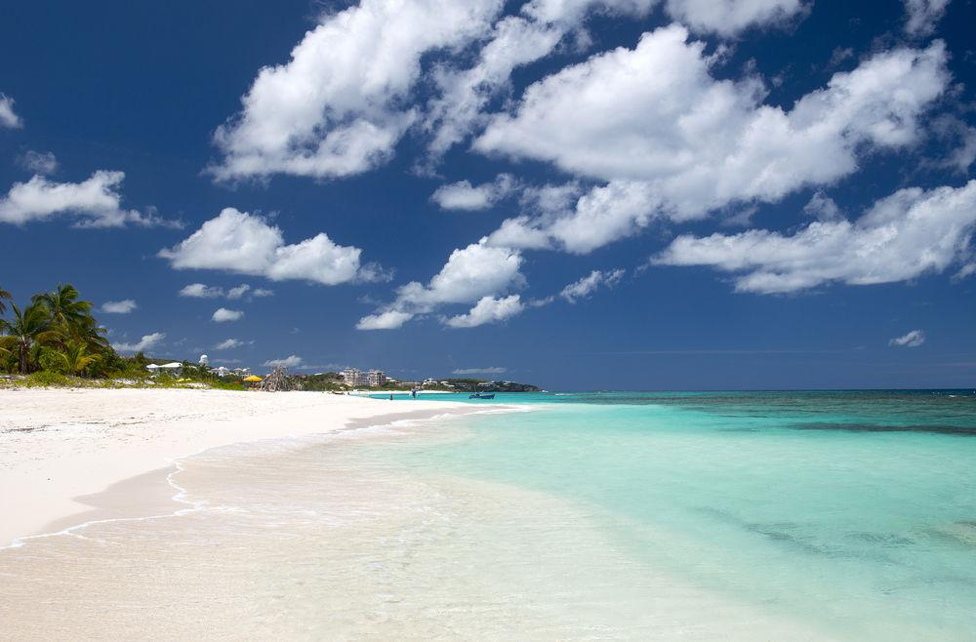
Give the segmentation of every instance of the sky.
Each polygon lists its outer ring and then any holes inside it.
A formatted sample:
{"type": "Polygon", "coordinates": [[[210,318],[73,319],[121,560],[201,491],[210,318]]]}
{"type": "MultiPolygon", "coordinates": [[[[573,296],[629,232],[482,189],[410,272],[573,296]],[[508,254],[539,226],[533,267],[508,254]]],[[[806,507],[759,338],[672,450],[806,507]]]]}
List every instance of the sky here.
{"type": "Polygon", "coordinates": [[[969,0],[891,0],[855,3],[818,0],[395,0],[239,2],[15,2],[0,22],[0,283],[18,302],[68,281],[91,301],[117,350],[266,370],[279,363],[300,374],[351,367],[380,368],[401,379],[467,376],[530,382],[551,390],[610,389],[895,388],[976,387],[976,89],[976,2],[969,0]]]}

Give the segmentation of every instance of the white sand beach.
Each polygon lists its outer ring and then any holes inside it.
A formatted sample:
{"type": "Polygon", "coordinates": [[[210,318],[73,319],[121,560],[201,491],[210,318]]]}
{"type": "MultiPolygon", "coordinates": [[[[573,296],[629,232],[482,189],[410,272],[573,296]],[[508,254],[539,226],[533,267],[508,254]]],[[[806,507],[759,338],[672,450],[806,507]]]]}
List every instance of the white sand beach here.
{"type": "Polygon", "coordinates": [[[214,447],[259,440],[338,431],[357,423],[380,424],[399,419],[474,412],[478,409],[462,403],[413,401],[408,404],[323,393],[247,393],[215,390],[131,389],[9,389],[0,391],[0,526],[0,547],[8,546],[19,538],[59,530],[86,520],[75,517],[98,509],[99,518],[137,514],[150,503],[149,486],[158,493],[171,491],[163,483],[146,484],[146,492],[129,493],[130,499],[118,498],[110,506],[86,504],[83,498],[101,493],[113,484],[172,467],[174,460],[214,447]]]}
{"type": "Polygon", "coordinates": [[[463,441],[469,427],[422,419],[486,411],[483,406],[445,401],[394,402],[318,393],[248,393],[201,390],[31,390],[0,390],[0,476],[3,543],[39,533],[57,533],[85,523],[70,536],[38,537],[0,551],[0,638],[7,639],[562,639],[817,639],[806,627],[701,588],[636,560],[598,517],[599,508],[516,486],[418,469],[385,451],[463,441]],[[357,432],[357,428],[403,421],[390,430],[357,432]]]}

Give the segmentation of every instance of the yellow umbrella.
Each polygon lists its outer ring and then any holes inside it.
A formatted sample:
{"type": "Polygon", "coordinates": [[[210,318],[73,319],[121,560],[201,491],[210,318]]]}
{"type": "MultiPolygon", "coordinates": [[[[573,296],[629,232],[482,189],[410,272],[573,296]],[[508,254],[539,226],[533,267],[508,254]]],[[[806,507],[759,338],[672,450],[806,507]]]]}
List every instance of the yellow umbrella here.
{"type": "Polygon", "coordinates": [[[258,382],[262,381],[262,378],[256,375],[252,375],[247,377],[242,381],[249,382],[258,382]]]}

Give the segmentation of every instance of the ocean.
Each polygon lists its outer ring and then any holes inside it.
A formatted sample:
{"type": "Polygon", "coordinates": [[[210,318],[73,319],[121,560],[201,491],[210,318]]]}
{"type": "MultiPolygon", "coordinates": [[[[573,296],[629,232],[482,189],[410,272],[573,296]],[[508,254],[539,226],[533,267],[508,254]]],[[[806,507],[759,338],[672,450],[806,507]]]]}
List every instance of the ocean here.
{"type": "Polygon", "coordinates": [[[4,561],[4,600],[25,634],[54,634],[59,618],[86,628],[79,635],[111,631],[125,637],[177,637],[208,632],[214,637],[278,637],[310,639],[705,639],[966,640],[976,636],[976,395],[973,390],[929,391],[590,393],[497,395],[484,414],[443,421],[402,422],[323,437],[235,445],[190,457],[170,477],[184,509],[176,516],[95,524],[71,536],[34,540],[4,561]],[[516,412],[489,412],[507,403],[519,406],[516,412]]]}

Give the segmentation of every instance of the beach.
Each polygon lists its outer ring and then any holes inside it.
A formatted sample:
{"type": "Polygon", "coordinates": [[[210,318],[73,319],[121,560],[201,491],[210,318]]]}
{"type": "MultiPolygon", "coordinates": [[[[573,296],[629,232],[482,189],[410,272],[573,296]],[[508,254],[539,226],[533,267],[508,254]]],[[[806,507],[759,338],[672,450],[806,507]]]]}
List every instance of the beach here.
{"type": "Polygon", "coordinates": [[[976,623],[974,529],[976,401],[961,391],[734,392],[501,394],[493,401],[374,399],[312,393],[255,393],[166,390],[5,390],[2,453],[6,548],[0,550],[0,616],[4,639],[293,639],[756,640],[967,640],[976,623]]]}
{"type": "MultiPolygon", "coordinates": [[[[170,470],[177,459],[208,449],[235,443],[340,431],[355,425],[390,422],[398,419],[469,413],[474,409],[462,404],[418,402],[406,408],[379,400],[321,393],[268,394],[212,390],[134,389],[99,390],[85,389],[0,389],[0,515],[0,546],[8,546],[17,539],[72,527],[72,516],[91,513],[81,520],[146,513],[146,503],[140,493],[132,493],[131,501],[116,497],[111,506],[93,506],[78,498],[91,497],[124,480],[170,470]]],[[[138,488],[155,488],[172,496],[169,486],[149,483],[138,488]]]]}

